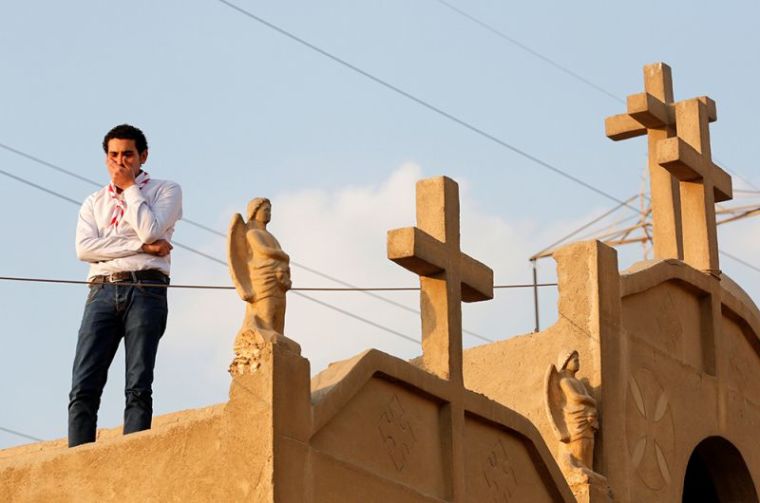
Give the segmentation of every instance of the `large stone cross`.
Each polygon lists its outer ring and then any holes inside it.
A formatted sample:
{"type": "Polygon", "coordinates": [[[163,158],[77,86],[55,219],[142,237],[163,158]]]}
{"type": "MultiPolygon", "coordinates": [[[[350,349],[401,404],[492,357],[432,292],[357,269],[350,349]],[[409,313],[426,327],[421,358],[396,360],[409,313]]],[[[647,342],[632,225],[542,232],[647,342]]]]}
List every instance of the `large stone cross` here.
{"type": "Polygon", "coordinates": [[[658,141],[676,136],[676,115],[674,110],[672,76],[670,67],[662,62],[644,66],[644,93],[630,95],[627,99],[627,113],[608,117],[605,121],[606,136],[616,141],[646,135],[648,140],[651,206],[653,217],[653,245],[655,258],[672,258],[683,259],[683,242],[679,185],[668,170],[658,164],[655,152],[658,141]]]}
{"type": "Polygon", "coordinates": [[[458,185],[446,176],[419,180],[416,185],[416,212],[417,226],[388,231],[387,253],[390,259],[420,276],[423,360],[423,366],[429,372],[447,381],[447,393],[449,401],[442,409],[441,425],[447,436],[442,439],[447,455],[446,468],[449,488],[447,501],[462,502],[466,500],[465,463],[464,445],[465,441],[464,387],[462,368],[462,326],[461,301],[472,302],[491,299],[493,295],[493,271],[460,251],[460,219],[458,185]]]}
{"type": "Polygon", "coordinates": [[[670,138],[659,142],[657,146],[657,162],[680,181],[680,190],[684,247],[684,261],[696,268],[716,275],[720,274],[715,211],[715,203],[732,199],[732,181],[730,175],[712,162],[709,131],[709,119],[714,116],[715,106],[714,102],[708,98],[698,98],[683,101],[676,104],[677,137],[670,138]]]}
{"type": "Polygon", "coordinates": [[[627,100],[627,113],[610,117],[605,120],[606,135],[614,140],[621,140],[646,134],[648,138],[651,204],[653,217],[653,239],[655,258],[675,258],[683,260],[698,269],[717,274],[719,268],[714,204],[731,198],[731,181],[729,176],[712,162],[709,141],[709,123],[717,120],[715,102],[705,96],[673,103],[671,68],[662,62],[644,66],[645,92],[629,96],[627,100]]]}
{"type": "Polygon", "coordinates": [[[446,176],[419,180],[416,186],[416,212],[417,226],[388,231],[388,258],[420,276],[421,298],[423,364],[428,371],[442,378],[462,384],[462,327],[461,302],[474,302],[493,298],[493,273],[491,269],[460,251],[460,221],[458,184],[446,176]]]}

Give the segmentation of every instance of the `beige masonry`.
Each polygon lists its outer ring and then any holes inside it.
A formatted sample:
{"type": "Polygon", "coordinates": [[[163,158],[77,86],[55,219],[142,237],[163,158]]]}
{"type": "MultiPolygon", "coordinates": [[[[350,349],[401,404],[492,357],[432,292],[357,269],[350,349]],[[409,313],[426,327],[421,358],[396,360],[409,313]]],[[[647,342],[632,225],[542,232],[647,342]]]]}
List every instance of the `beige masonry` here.
{"type": "MultiPolygon", "coordinates": [[[[607,135],[616,140],[647,134],[652,185],[656,258],[619,271],[616,250],[596,241],[570,244],[555,253],[559,283],[558,322],[541,332],[508,338],[510,334],[490,334],[500,341],[462,351],[461,302],[485,301],[493,296],[493,271],[460,250],[458,186],[445,176],[419,181],[417,187],[417,226],[388,232],[388,257],[420,277],[422,357],[408,362],[373,349],[329,366],[314,378],[296,343],[284,338],[279,320],[274,335],[261,330],[259,308],[249,305],[250,337],[239,339],[235,354],[244,356],[243,371],[234,372],[227,404],[155,418],[154,429],[122,437],[116,430],[99,431],[98,442],[67,450],[63,439],[0,451],[0,501],[143,502],[243,501],[288,503],[383,502],[633,502],[724,501],[759,502],[760,464],[760,312],[748,295],[719,269],[713,202],[731,197],[731,180],[710,158],[708,123],[716,118],[714,101],[704,98],[674,102],[669,68],[662,63],[645,67],[645,94],[629,97],[627,113],[607,119],[607,135]]],[[[255,301],[246,292],[247,268],[243,225],[266,228],[237,218],[233,273],[244,301],[255,301]]]]}
{"type": "MultiPolygon", "coordinates": [[[[388,257],[420,275],[423,355],[421,367],[374,350],[335,364],[309,380],[309,362],[280,334],[269,337],[258,321],[240,330],[251,335],[235,342],[237,360],[244,356],[243,372],[234,367],[229,403],[201,412],[193,411],[157,421],[155,429],[121,438],[105,431],[97,443],[66,450],[57,442],[0,452],[0,501],[244,501],[288,503],[381,502],[417,503],[506,501],[573,502],[573,495],[536,428],[521,415],[464,387],[462,375],[461,301],[487,300],[493,296],[493,271],[459,251],[459,189],[454,181],[441,177],[417,183],[417,227],[389,232],[388,257]]],[[[245,292],[246,272],[242,219],[236,216],[231,227],[230,250],[232,275],[245,301],[257,301],[245,292]]]]}
{"type": "MultiPolygon", "coordinates": [[[[472,349],[464,353],[465,385],[525,415],[540,431],[556,458],[562,453],[545,410],[544,376],[535,361],[552,362],[561,348],[576,348],[584,365],[581,376],[597,402],[600,427],[594,450],[594,470],[606,477],[616,502],[730,501],[757,502],[760,470],[760,310],[735,282],[719,271],[714,202],[731,198],[731,178],[711,162],[708,122],[716,120],[715,102],[705,97],[673,103],[670,69],[661,63],[644,67],[646,94],[629,97],[627,114],[606,119],[607,136],[615,140],[648,134],[656,260],[639,263],[619,273],[615,250],[597,242],[576,243],[556,251],[559,288],[559,321],[548,329],[472,349]],[[494,368],[510,368],[510,379],[493,379],[494,368]]],[[[604,500],[593,485],[585,488],[572,486],[577,499],[604,500]]]]}

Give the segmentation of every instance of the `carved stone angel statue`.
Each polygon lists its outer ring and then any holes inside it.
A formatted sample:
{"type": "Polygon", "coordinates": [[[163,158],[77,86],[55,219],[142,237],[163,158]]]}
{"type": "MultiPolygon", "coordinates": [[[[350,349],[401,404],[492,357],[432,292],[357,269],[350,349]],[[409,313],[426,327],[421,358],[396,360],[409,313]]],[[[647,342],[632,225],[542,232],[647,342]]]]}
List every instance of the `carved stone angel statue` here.
{"type": "Polygon", "coordinates": [[[546,408],[550,423],[556,436],[561,443],[559,463],[570,484],[607,481],[604,477],[593,471],[594,436],[599,427],[596,400],[591,396],[583,383],[575,376],[580,368],[579,353],[573,350],[560,353],[557,365],[550,364],[546,374],[545,384],[546,390],[546,408]]]}
{"type": "Polygon", "coordinates": [[[257,359],[263,342],[284,344],[300,355],[300,348],[298,344],[283,336],[286,306],[286,292],[291,286],[289,257],[282,249],[278,241],[266,228],[271,219],[271,202],[265,198],[255,198],[248,203],[246,214],[249,221],[245,222],[240,214],[234,215],[228,230],[228,265],[233,282],[240,297],[247,303],[245,317],[241,328],[236,337],[234,345],[235,358],[230,366],[230,373],[235,374],[243,374],[255,371],[258,366],[257,359]]]}

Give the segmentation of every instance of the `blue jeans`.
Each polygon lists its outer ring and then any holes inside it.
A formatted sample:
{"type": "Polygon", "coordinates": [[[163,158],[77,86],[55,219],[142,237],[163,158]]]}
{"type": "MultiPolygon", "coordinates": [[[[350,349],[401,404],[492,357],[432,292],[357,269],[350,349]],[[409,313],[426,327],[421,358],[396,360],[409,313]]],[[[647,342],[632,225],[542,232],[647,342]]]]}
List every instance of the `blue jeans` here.
{"type": "Polygon", "coordinates": [[[79,333],[73,367],[69,407],[68,439],[70,447],[95,441],[97,416],[103,389],[106,383],[108,371],[121,339],[124,338],[126,363],[124,426],[124,434],[150,429],[152,416],[152,391],[153,373],[159,341],[165,330],[167,315],[167,288],[152,286],[162,281],[142,281],[139,286],[123,286],[118,283],[91,284],[79,333]]]}

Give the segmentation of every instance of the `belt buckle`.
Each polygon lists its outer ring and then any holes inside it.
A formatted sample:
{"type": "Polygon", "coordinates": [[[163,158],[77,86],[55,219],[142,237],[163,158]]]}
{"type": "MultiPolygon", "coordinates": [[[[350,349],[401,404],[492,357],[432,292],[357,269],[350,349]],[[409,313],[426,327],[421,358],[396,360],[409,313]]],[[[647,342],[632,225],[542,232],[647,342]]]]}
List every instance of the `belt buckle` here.
{"type": "Polygon", "coordinates": [[[137,283],[135,273],[131,271],[128,272],[115,272],[109,273],[107,277],[109,283],[117,283],[126,281],[131,279],[133,283],[137,283]],[[124,276],[128,273],[128,277],[124,276]]]}

